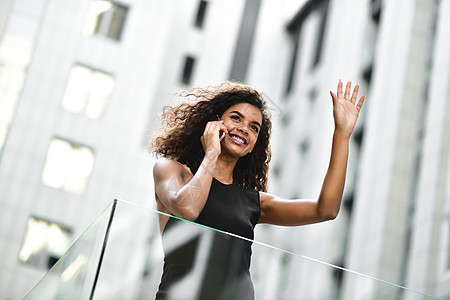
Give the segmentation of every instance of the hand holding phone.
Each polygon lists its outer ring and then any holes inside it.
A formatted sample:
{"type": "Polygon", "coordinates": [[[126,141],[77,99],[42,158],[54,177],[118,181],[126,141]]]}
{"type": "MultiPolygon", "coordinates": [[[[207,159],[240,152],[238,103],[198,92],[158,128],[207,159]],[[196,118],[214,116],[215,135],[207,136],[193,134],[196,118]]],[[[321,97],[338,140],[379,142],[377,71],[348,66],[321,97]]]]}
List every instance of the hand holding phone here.
{"type": "MultiPolygon", "coordinates": [[[[225,136],[225,132],[222,130],[220,130],[219,133],[219,140],[222,141],[225,136]]],[[[217,116],[217,121],[220,121],[221,120],[219,116],[217,114],[216,118],[217,116]]]]}

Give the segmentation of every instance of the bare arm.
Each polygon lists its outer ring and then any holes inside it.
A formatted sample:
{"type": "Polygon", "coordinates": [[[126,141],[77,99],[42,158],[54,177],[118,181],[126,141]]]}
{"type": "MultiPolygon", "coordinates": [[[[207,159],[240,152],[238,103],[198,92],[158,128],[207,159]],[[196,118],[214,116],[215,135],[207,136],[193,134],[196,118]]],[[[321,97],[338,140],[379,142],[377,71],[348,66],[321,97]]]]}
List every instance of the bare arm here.
{"type": "MultiPolygon", "coordinates": [[[[205,170],[207,168],[201,166],[194,176],[189,172],[179,163],[173,160],[167,159],[159,159],[156,163],[153,170],[153,174],[157,199],[175,216],[184,218],[188,220],[195,221],[205,205],[212,179],[210,173],[205,170]]],[[[214,164],[213,160],[204,159],[202,164],[214,164]]]]}
{"type": "Polygon", "coordinates": [[[181,217],[191,221],[195,221],[205,205],[210,189],[217,158],[220,152],[219,130],[226,130],[221,122],[209,122],[206,127],[202,139],[203,146],[205,150],[205,155],[199,168],[194,175],[178,162],[170,159],[159,159],[156,163],[153,170],[153,174],[155,185],[155,189],[157,200],[161,202],[164,207],[177,217],[181,217]]]}
{"type": "Polygon", "coordinates": [[[278,225],[292,226],[303,225],[334,219],[338,214],[344,189],[349,147],[349,140],[352,133],[365,97],[363,94],[355,107],[357,95],[359,88],[357,84],[351,97],[350,96],[351,82],[347,83],[345,94],[342,91],[342,83],[340,80],[338,84],[337,94],[331,93],[333,101],[333,111],[335,124],[330,161],[318,200],[307,200],[303,199],[287,200],[265,193],[260,193],[261,207],[262,211],[259,223],[268,223],[278,225]]]}
{"type": "Polygon", "coordinates": [[[336,131],[333,137],[333,143],[329,167],[325,177],[320,195],[318,200],[299,199],[289,200],[265,193],[260,193],[262,212],[261,217],[259,222],[287,226],[292,226],[305,225],[330,220],[335,218],[339,212],[344,186],[348,152],[348,138],[336,131]]]}

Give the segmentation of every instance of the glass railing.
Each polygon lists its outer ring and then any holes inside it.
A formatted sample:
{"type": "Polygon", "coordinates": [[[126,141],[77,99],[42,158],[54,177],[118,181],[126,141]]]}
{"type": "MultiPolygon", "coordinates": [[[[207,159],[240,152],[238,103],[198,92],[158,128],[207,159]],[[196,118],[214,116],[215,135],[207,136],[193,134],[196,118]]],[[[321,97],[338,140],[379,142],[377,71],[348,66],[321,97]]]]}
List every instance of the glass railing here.
{"type": "Polygon", "coordinates": [[[167,215],[123,201],[115,200],[105,210],[26,296],[26,300],[37,299],[115,299],[119,300],[136,299],[155,299],[156,295],[161,299],[247,299],[254,294],[256,300],[291,299],[345,300],[364,299],[440,299],[417,291],[294,253],[269,245],[210,228],[167,215]],[[159,230],[159,218],[172,218],[166,227],[162,239],[159,230]],[[247,268],[249,248],[252,252],[252,263],[249,274],[247,268]],[[166,269],[162,281],[164,254],[166,254],[166,269]]]}
{"type": "Polygon", "coordinates": [[[112,226],[112,218],[115,214],[116,201],[106,208],[103,212],[75,242],[69,249],[54,265],[38,283],[28,294],[24,299],[87,299],[92,298],[102,263],[102,258],[104,257],[108,235],[112,226]]]}

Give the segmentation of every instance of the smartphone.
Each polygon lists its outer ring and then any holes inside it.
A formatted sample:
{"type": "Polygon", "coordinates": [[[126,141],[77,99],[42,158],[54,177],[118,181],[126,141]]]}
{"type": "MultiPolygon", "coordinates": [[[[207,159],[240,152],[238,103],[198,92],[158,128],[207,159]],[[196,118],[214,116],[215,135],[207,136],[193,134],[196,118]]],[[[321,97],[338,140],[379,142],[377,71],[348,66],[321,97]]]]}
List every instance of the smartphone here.
{"type": "MultiPolygon", "coordinates": [[[[222,130],[220,130],[219,133],[219,138],[221,142],[225,136],[225,132],[222,130]]],[[[220,121],[221,120],[219,116],[217,114],[216,117],[217,121],[220,121]]]]}

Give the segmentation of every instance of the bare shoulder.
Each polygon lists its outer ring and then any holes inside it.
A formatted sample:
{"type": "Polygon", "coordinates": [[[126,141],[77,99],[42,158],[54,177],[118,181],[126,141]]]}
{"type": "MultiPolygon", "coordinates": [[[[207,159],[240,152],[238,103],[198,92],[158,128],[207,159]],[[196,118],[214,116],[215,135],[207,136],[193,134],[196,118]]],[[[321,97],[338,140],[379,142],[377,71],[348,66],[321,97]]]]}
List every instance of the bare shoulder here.
{"type": "Polygon", "coordinates": [[[277,197],[273,195],[266,192],[259,191],[260,200],[261,204],[262,205],[273,200],[277,197]]]}
{"type": "Polygon", "coordinates": [[[175,160],[167,158],[159,158],[154,165],[153,170],[154,181],[165,180],[166,178],[170,178],[176,175],[180,175],[183,177],[186,175],[191,173],[187,166],[175,160]]]}
{"type": "Polygon", "coordinates": [[[260,200],[261,214],[260,218],[259,223],[269,223],[276,224],[278,223],[273,223],[273,216],[277,214],[277,210],[279,209],[281,205],[280,204],[284,202],[283,199],[280,198],[274,195],[265,192],[259,191],[260,196],[260,200]]]}

